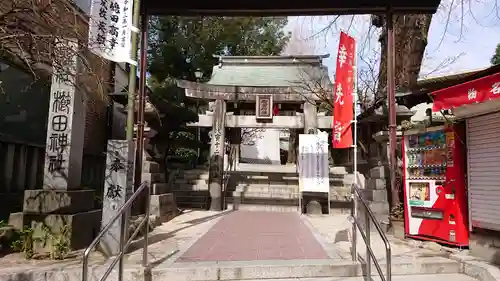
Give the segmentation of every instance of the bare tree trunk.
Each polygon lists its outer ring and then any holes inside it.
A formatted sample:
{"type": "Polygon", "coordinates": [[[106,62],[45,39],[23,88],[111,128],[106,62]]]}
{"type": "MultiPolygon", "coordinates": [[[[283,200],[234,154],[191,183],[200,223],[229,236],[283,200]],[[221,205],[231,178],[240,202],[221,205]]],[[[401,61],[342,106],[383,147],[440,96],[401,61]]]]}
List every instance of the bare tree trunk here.
{"type": "MultiPolygon", "coordinates": [[[[414,15],[399,15],[395,17],[394,24],[396,56],[395,62],[396,86],[396,90],[401,90],[413,87],[417,82],[427,42],[428,33],[432,17],[430,14],[416,14],[414,15]]],[[[385,19],[377,19],[372,22],[376,27],[383,27],[379,40],[381,46],[380,73],[379,71],[378,92],[379,96],[386,96],[387,74],[387,48],[385,24],[385,19]]]]}
{"type": "MultiPolygon", "coordinates": [[[[427,42],[427,38],[432,16],[427,14],[417,14],[413,15],[400,15],[396,16],[394,21],[395,43],[395,77],[396,91],[407,90],[416,85],[418,78],[427,42]]],[[[377,97],[386,97],[387,93],[387,52],[388,48],[386,39],[385,19],[381,16],[374,16],[372,19],[372,24],[383,29],[379,41],[381,45],[381,55],[377,97]]],[[[391,207],[397,207],[400,202],[399,189],[391,188],[391,207]]]]}

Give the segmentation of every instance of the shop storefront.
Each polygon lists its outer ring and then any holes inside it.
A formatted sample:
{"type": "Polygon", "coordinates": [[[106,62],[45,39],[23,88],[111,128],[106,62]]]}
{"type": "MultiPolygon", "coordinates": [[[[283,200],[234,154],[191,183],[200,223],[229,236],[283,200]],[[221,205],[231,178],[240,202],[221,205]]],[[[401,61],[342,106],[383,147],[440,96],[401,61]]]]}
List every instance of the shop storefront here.
{"type": "Polygon", "coordinates": [[[465,122],[466,136],[463,141],[466,147],[466,165],[467,171],[466,175],[468,190],[468,204],[469,226],[471,231],[482,230],[500,231],[500,98],[500,72],[491,75],[433,92],[434,104],[433,111],[451,110],[457,120],[465,122]]]}

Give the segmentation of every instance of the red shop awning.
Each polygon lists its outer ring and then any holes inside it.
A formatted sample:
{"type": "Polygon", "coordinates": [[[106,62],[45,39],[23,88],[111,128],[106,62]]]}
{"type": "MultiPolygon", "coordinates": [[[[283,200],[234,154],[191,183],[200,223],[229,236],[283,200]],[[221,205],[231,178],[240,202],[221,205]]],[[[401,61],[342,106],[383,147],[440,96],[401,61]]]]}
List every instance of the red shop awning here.
{"type": "Polygon", "coordinates": [[[492,75],[484,77],[464,83],[460,84],[431,93],[434,99],[433,106],[433,111],[445,110],[464,105],[479,103],[498,98],[500,97],[500,72],[492,75]]]}

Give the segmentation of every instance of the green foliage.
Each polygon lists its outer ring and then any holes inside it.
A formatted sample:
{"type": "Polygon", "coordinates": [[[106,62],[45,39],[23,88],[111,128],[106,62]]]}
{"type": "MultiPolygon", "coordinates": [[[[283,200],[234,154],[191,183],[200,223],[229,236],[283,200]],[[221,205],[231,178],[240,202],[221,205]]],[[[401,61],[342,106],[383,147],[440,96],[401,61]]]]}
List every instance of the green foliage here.
{"type": "Polygon", "coordinates": [[[56,235],[52,234],[48,227],[44,226],[43,231],[47,240],[51,241],[52,250],[50,252],[50,258],[56,260],[62,260],[66,257],[70,250],[70,229],[69,225],[64,225],[60,230],[60,232],[56,235]]]}
{"type": "Polygon", "coordinates": [[[26,228],[19,232],[19,234],[18,238],[13,241],[12,242],[11,247],[14,251],[23,253],[26,259],[30,259],[33,258],[34,254],[34,241],[35,241],[33,236],[34,230],[31,228],[26,228]]]}
{"type": "MultiPolygon", "coordinates": [[[[161,112],[161,116],[158,124],[151,124],[153,127],[160,128],[159,133],[154,139],[154,141],[162,142],[167,144],[164,158],[169,154],[177,154],[175,149],[186,149],[191,150],[191,154],[196,154],[196,149],[199,145],[198,141],[195,139],[195,135],[191,132],[194,129],[186,127],[186,123],[199,121],[196,112],[187,107],[185,97],[182,90],[169,81],[168,81],[152,86],[153,93],[152,100],[159,112],[161,112]]],[[[174,160],[180,160],[180,162],[188,163],[196,158],[191,157],[184,159],[176,156],[174,160]]]]}
{"type": "Polygon", "coordinates": [[[11,244],[12,251],[22,252],[26,259],[32,259],[35,255],[34,244],[37,242],[50,243],[51,247],[52,247],[49,255],[50,259],[58,260],[62,260],[67,257],[67,255],[70,251],[70,240],[69,235],[70,229],[69,225],[66,225],[61,228],[58,234],[53,234],[49,228],[45,224],[42,228],[42,237],[34,237],[34,229],[27,227],[17,233],[11,244]]]}
{"type": "Polygon", "coordinates": [[[289,39],[290,34],[286,34],[283,30],[287,23],[287,17],[189,17],[167,16],[153,18],[151,22],[149,61],[149,85],[153,92],[151,100],[162,115],[159,125],[150,124],[160,130],[154,140],[167,143],[166,153],[173,159],[179,159],[183,162],[188,162],[196,159],[196,150],[200,145],[191,128],[187,128],[186,123],[198,121],[198,115],[195,110],[194,101],[185,98],[184,90],[177,87],[175,81],[180,79],[196,81],[195,72],[199,69],[204,74],[200,81],[206,81],[210,79],[212,69],[218,60],[214,55],[279,55],[289,39]]]}
{"type": "Polygon", "coordinates": [[[492,65],[496,65],[500,64],[500,44],[497,44],[495,51],[495,53],[492,57],[490,61],[492,65]]]}
{"type": "Polygon", "coordinates": [[[169,77],[195,81],[194,72],[199,68],[204,74],[204,79],[209,79],[212,68],[218,61],[213,55],[279,55],[289,39],[289,34],[285,34],[283,30],[288,21],[286,17],[190,17],[168,16],[153,19],[152,23],[151,42],[156,42],[151,45],[150,54],[151,58],[149,71],[159,82],[169,77]]]}

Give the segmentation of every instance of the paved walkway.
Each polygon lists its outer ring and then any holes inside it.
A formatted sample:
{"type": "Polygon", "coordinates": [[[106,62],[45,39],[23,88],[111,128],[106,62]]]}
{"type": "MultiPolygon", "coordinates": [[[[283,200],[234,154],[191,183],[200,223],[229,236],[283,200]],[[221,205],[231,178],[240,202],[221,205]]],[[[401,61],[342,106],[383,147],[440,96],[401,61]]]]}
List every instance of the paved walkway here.
{"type": "MultiPolygon", "coordinates": [[[[351,226],[346,215],[339,214],[318,216],[300,215],[296,213],[252,212],[236,211],[232,212],[188,211],[159,226],[151,233],[148,251],[148,261],[153,273],[153,280],[167,281],[207,280],[205,281],[275,278],[292,278],[317,277],[344,276],[337,278],[323,278],[324,281],[363,280],[359,278],[347,278],[362,269],[351,262],[349,230],[351,226]]],[[[412,275],[405,279],[397,279],[401,276],[410,274],[455,273],[460,269],[460,264],[440,256],[445,254],[441,250],[406,244],[391,237],[394,280],[432,280],[424,277],[419,279],[412,275]]],[[[25,280],[50,281],[64,280],[75,281],[81,280],[81,260],[78,256],[62,262],[50,261],[24,260],[18,254],[1,257],[0,281],[25,280]]],[[[124,280],[144,280],[137,277],[144,273],[141,266],[142,248],[140,239],[131,246],[130,253],[126,255],[126,270],[124,280]]],[[[93,253],[91,260],[92,281],[99,280],[111,261],[105,259],[97,253],[93,253]]],[[[372,237],[372,245],[377,258],[383,266],[385,259],[385,251],[380,240],[375,233],[372,237]]],[[[365,251],[363,242],[359,240],[358,253],[363,257],[365,251]]],[[[458,279],[458,275],[449,275],[451,279],[468,281],[472,279],[458,279]]]]}
{"type": "Polygon", "coordinates": [[[247,261],[262,260],[327,259],[328,255],[298,214],[294,213],[262,212],[247,212],[239,211],[229,213],[219,221],[179,258],[178,262],[211,261],[247,261]]]}

